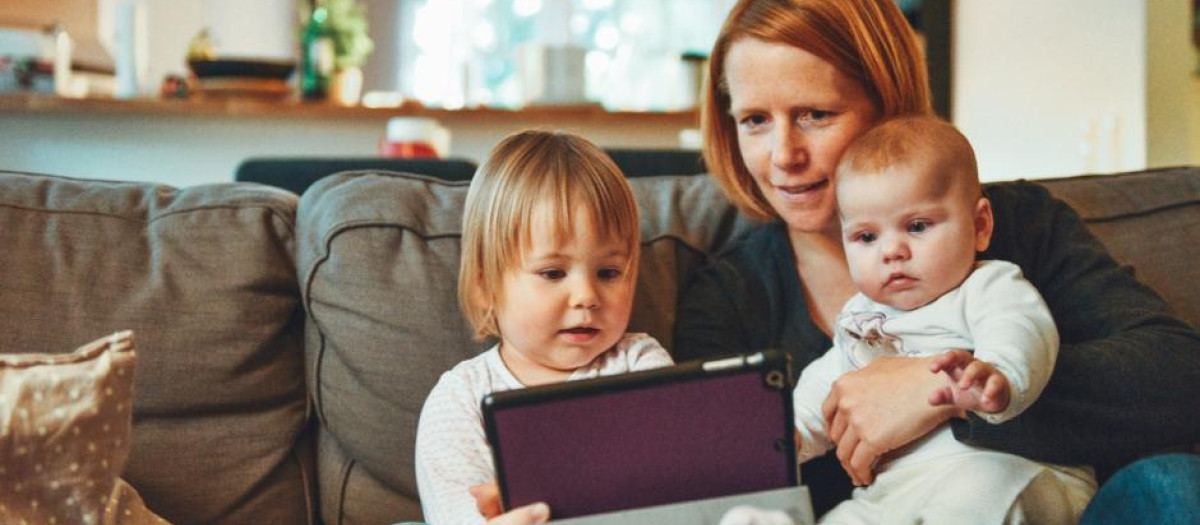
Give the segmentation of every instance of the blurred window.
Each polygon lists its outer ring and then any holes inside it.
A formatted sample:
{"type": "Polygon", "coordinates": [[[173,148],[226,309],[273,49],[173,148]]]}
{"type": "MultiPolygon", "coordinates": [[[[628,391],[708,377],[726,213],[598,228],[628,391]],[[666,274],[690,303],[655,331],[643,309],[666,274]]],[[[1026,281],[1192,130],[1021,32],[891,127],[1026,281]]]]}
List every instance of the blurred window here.
{"type": "Polygon", "coordinates": [[[584,71],[580,102],[595,102],[614,110],[670,110],[694,107],[698,89],[695,57],[705,57],[733,0],[414,0],[404,2],[400,16],[399,83],[401,90],[429,105],[452,108],[480,105],[517,108],[536,101],[534,82],[562,82],[558,67],[584,71]],[[555,60],[582,61],[576,68],[546,62],[555,60]],[[573,52],[556,54],[545,50],[568,48],[573,52]]]}

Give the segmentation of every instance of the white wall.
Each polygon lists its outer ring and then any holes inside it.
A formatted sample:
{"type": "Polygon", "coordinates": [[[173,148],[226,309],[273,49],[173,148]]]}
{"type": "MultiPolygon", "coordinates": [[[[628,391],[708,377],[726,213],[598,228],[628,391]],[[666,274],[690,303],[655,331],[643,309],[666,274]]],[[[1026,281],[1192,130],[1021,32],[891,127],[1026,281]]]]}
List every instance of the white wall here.
{"type": "MultiPolygon", "coordinates": [[[[231,57],[279,59],[295,59],[298,53],[297,34],[299,20],[297,0],[201,0],[203,7],[203,23],[212,30],[218,50],[231,57]]],[[[194,2],[198,0],[156,0],[155,3],[180,2],[194,2]]]]}
{"type": "MultiPolygon", "coordinates": [[[[1146,167],[1146,51],[1147,3],[1140,0],[959,0],[955,3],[953,76],[954,90],[953,118],[976,147],[982,177],[986,180],[1029,178],[1138,169],[1146,167]]],[[[1169,0],[1175,4],[1185,4],[1186,0],[1169,0]]],[[[1161,8],[1160,0],[1149,2],[1161,8]]],[[[1176,16],[1186,16],[1186,8],[1176,16]]]]}
{"type": "Polygon", "coordinates": [[[1196,108],[1200,106],[1200,98],[1193,93],[1197,60],[1195,47],[1192,42],[1191,0],[1154,0],[1147,5],[1147,107],[1147,164],[1150,167],[1182,165],[1192,163],[1191,144],[1197,140],[1197,120],[1193,115],[1196,108]]]}
{"type": "Polygon", "coordinates": [[[187,74],[186,57],[189,43],[203,29],[207,29],[218,55],[225,58],[248,58],[282,60],[294,60],[298,53],[296,41],[298,19],[297,0],[96,0],[97,4],[97,33],[101,42],[111,55],[115,55],[118,5],[130,3],[138,5],[144,19],[138,30],[146,32],[142,35],[145,75],[140,87],[143,94],[156,94],[164,75],[183,75],[187,74]]]}

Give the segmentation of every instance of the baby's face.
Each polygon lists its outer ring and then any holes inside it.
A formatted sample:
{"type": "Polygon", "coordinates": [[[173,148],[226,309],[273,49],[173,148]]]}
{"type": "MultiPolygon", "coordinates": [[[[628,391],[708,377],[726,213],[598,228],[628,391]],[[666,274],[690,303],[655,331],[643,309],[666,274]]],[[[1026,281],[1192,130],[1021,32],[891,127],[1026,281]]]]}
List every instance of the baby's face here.
{"type": "Polygon", "coordinates": [[[837,195],[842,221],[843,240],[851,275],[859,290],[873,300],[903,310],[911,310],[929,303],[961,284],[971,270],[976,252],[986,248],[990,235],[991,211],[987,201],[968,194],[964,184],[938,184],[938,177],[914,167],[901,167],[873,176],[848,176],[838,182],[837,195]]]}

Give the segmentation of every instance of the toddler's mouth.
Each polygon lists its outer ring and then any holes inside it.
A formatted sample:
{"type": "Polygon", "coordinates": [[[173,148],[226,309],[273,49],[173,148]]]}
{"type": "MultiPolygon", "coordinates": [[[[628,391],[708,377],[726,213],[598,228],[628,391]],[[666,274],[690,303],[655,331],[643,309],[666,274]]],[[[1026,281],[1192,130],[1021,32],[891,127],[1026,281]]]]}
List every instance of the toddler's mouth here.
{"type": "Polygon", "coordinates": [[[596,333],[600,330],[592,327],[584,326],[574,327],[565,329],[560,331],[564,333],[582,335],[588,335],[596,333]]]}

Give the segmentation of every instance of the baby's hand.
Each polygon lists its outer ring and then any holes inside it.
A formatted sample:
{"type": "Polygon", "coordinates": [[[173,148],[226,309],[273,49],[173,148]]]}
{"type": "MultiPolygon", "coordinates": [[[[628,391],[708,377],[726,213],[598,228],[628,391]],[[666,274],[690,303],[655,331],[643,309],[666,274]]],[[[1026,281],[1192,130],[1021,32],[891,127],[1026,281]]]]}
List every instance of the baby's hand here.
{"type": "Polygon", "coordinates": [[[948,377],[948,385],[934,392],[929,399],[930,404],[936,406],[952,404],[964,410],[986,413],[1001,412],[1007,408],[1010,400],[1010,387],[1005,375],[991,364],[975,359],[972,353],[960,350],[955,350],[944,353],[936,358],[930,369],[933,373],[944,372],[948,377]]]}

